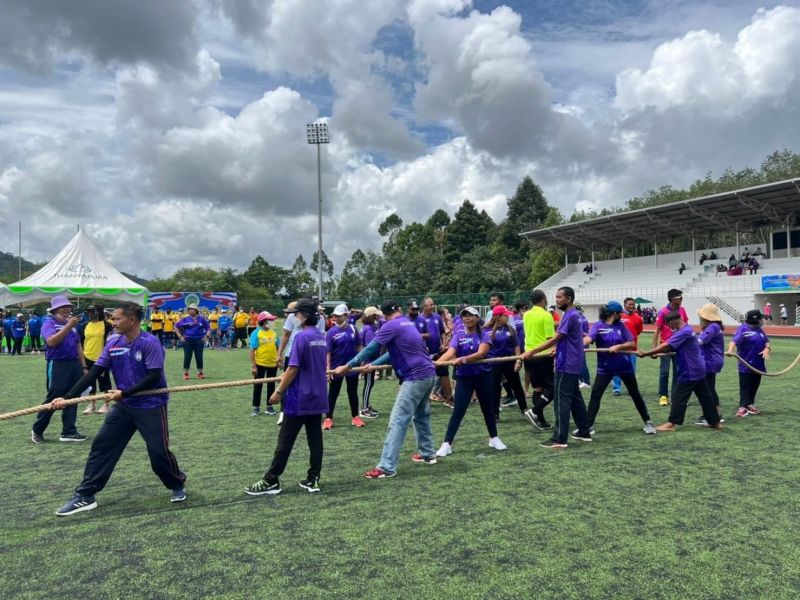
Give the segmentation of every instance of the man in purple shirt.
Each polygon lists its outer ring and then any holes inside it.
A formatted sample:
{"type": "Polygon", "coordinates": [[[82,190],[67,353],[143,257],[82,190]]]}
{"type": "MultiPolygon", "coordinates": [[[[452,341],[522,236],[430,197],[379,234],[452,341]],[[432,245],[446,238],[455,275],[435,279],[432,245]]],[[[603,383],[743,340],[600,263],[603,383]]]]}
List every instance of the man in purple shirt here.
{"type": "Polygon", "coordinates": [[[683,320],[680,311],[675,310],[664,315],[663,320],[671,329],[669,340],[648,351],[638,350],[638,357],[653,356],[674,350],[677,368],[676,379],[672,389],[672,399],[670,413],[667,422],[657,427],[657,432],[676,431],[676,427],[683,424],[688,401],[692,393],[696,395],[702,408],[704,417],[710,428],[721,429],[720,417],[707,387],[705,361],[698,341],[694,334],[694,329],[683,320]]]}
{"type": "MultiPolygon", "coordinates": [[[[682,291],[677,289],[670,289],[667,294],[668,304],[657,312],[652,348],[668,341],[673,332],[665,320],[666,315],[673,311],[678,311],[683,321],[688,324],[688,316],[682,305],[682,291]]],[[[663,356],[660,359],[659,386],[659,402],[661,406],[669,405],[669,370],[671,364],[673,369],[673,386],[678,376],[679,366],[675,357],[663,356]]]]}
{"type": "Polygon", "coordinates": [[[168,396],[165,392],[137,393],[166,388],[164,369],[165,352],[157,337],[141,330],[140,325],[143,314],[141,307],[131,302],[123,302],[114,311],[112,318],[116,333],[110,336],[102,353],[89,372],[67,393],[53,402],[55,408],[61,408],[63,399],[76,397],[97,378],[109,369],[113,375],[116,389],[109,393],[109,400],[115,401],[92,444],[82,480],[76,489],[74,497],[55,513],[59,516],[67,516],[97,507],[95,495],[104,488],[132,436],[138,431],[144,439],[152,469],[166,487],[172,491],[171,502],[180,502],[186,499],[184,484],[186,479],[169,447],[169,437],[167,407],[168,396]]]}
{"type": "Polygon", "coordinates": [[[403,317],[398,304],[391,299],[383,303],[381,310],[386,320],[373,339],[354,359],[333,371],[336,376],[345,375],[349,370],[378,357],[382,345],[389,351],[372,365],[390,363],[402,381],[398,395],[390,415],[388,429],[381,458],[376,468],[366,471],[363,476],[370,479],[381,479],[395,476],[400,452],[409,424],[413,425],[419,451],[410,457],[415,463],[436,464],[435,452],[430,425],[431,408],[429,399],[435,380],[435,368],[415,323],[403,317]]]}
{"type": "MultiPolygon", "coordinates": [[[[71,314],[73,306],[64,295],[52,297],[51,304],[51,318],[46,320],[42,328],[41,335],[45,342],[45,346],[47,393],[44,404],[50,403],[72,388],[86,371],[86,363],[76,326],[80,323],[80,318],[71,314]]],[[[79,442],[87,440],[87,436],[80,434],[76,428],[77,406],[73,405],[65,408],[62,412],[62,430],[59,441],[66,442],[79,442]]],[[[31,440],[35,443],[45,442],[43,435],[52,417],[52,407],[48,407],[38,414],[31,431],[31,440]]]]}
{"type": "Polygon", "coordinates": [[[524,360],[528,360],[535,355],[556,345],[555,376],[555,425],[553,438],[541,444],[542,447],[557,449],[566,448],[569,429],[570,412],[578,429],[570,435],[573,439],[590,442],[592,440],[589,427],[586,407],[579,388],[579,376],[583,368],[584,358],[583,326],[580,314],[574,306],[575,291],[570,287],[561,287],[556,293],[555,299],[558,307],[563,313],[554,337],[525,353],[524,360]]]}
{"type": "MultiPolygon", "coordinates": [[[[436,361],[446,349],[442,344],[442,340],[445,333],[445,329],[444,322],[441,316],[435,311],[433,299],[429,297],[423,300],[421,318],[425,320],[428,337],[424,339],[432,360],[436,361]]],[[[452,404],[453,393],[449,375],[449,367],[445,365],[436,366],[436,374],[438,381],[433,394],[433,398],[437,400],[437,392],[441,390],[441,396],[438,400],[443,400],[447,403],[452,404]]]]}
{"type": "Polygon", "coordinates": [[[323,442],[321,424],[321,417],[328,409],[326,357],[327,347],[324,334],[317,328],[318,320],[322,318],[318,312],[318,303],[310,298],[303,298],[285,312],[294,314],[301,331],[294,337],[286,369],[269,403],[274,405],[282,400],[284,415],[272,463],[261,480],[245,488],[247,495],[275,495],[281,492],[279,477],[284,471],[295,442],[300,430],[305,426],[309,452],[310,464],[306,479],[300,481],[298,486],[310,493],[320,492],[319,481],[323,459],[323,442]]]}

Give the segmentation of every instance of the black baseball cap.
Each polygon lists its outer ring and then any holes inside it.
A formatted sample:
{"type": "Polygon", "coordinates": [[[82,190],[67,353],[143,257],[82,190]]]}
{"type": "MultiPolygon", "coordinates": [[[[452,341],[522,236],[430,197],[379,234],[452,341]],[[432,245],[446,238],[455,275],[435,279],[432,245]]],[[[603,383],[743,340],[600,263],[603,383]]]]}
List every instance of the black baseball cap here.
{"type": "Polygon", "coordinates": [[[385,300],[381,306],[381,312],[387,316],[393,314],[401,309],[399,305],[395,300],[385,300]]]}
{"type": "Polygon", "coordinates": [[[419,309],[419,305],[415,299],[412,299],[408,301],[407,306],[409,309],[419,309]]]}
{"type": "Polygon", "coordinates": [[[745,322],[749,324],[757,324],[760,320],[764,318],[764,314],[758,309],[748,311],[745,315],[745,322]]]}
{"type": "Polygon", "coordinates": [[[317,302],[310,298],[301,298],[294,307],[286,310],[287,313],[297,313],[299,312],[308,315],[315,315],[317,311],[317,302]]]}

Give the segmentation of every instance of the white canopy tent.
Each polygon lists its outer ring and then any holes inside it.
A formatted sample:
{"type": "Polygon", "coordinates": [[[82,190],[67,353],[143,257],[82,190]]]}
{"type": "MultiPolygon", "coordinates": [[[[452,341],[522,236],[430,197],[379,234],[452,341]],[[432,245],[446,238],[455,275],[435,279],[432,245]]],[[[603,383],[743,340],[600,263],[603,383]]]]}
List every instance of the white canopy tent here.
{"type": "Polygon", "coordinates": [[[99,298],[116,301],[132,301],[145,306],[147,302],[148,290],[117,271],[103,256],[84,231],[79,231],[62,250],[44,267],[30,276],[18,282],[0,287],[0,305],[29,305],[44,301],[58,294],[62,294],[72,298],[99,298]]]}

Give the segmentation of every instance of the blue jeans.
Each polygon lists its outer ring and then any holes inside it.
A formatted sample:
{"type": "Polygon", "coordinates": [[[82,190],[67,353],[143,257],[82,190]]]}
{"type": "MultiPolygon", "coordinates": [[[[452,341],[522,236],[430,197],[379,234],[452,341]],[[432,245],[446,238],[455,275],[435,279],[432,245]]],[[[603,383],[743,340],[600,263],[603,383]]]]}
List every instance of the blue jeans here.
{"type": "Polygon", "coordinates": [[[672,365],[673,374],[672,377],[673,386],[674,386],[678,373],[677,361],[675,357],[665,357],[660,357],[659,388],[659,396],[670,396],[669,379],[669,375],[670,365],[672,365]]]}
{"type": "MultiPolygon", "coordinates": [[[[622,384],[621,378],[617,375],[615,375],[612,380],[612,388],[613,392],[621,392],[622,384]]],[[[634,375],[636,371],[637,355],[627,355],[627,356],[633,367],[634,375]]]]}
{"type": "Polygon", "coordinates": [[[395,473],[400,453],[409,424],[413,424],[414,433],[420,454],[425,457],[432,457],[435,453],[430,418],[431,413],[430,396],[436,378],[432,377],[422,380],[406,380],[402,383],[394,405],[389,418],[389,423],[382,453],[378,468],[388,473],[395,473]]]}

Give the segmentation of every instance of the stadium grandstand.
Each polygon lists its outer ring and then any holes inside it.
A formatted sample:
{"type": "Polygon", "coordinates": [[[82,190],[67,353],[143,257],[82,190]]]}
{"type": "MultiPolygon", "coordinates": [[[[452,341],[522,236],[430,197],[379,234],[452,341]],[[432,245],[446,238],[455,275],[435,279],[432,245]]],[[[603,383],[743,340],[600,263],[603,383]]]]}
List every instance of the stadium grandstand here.
{"type": "Polygon", "coordinates": [[[556,246],[566,250],[577,250],[591,261],[574,263],[565,260],[565,267],[539,285],[551,300],[559,286],[570,286],[576,290],[576,299],[594,319],[601,305],[612,299],[637,298],[645,305],[664,306],[669,288],[682,289],[684,298],[683,304],[690,316],[696,315],[696,309],[709,301],[719,305],[726,324],[736,324],[747,310],[762,309],[770,302],[775,323],[780,323],[779,306],[786,305],[789,326],[800,325],[800,179],[792,179],[540,229],[522,234],[531,240],[556,246]],[[722,232],[735,233],[736,245],[727,247],[697,247],[697,241],[722,232]],[[691,240],[691,251],[659,255],[658,245],[678,236],[691,240]],[[654,248],[651,255],[626,258],[624,249],[643,242],[654,248]],[[620,255],[619,259],[594,261],[595,251],[608,251],[613,249],[620,255]],[[758,251],[758,271],[751,275],[745,257],[758,251]],[[739,243],[742,238],[750,240],[755,231],[766,232],[760,245],[739,243]],[[732,269],[731,256],[736,257],[737,263],[732,269]]]}

